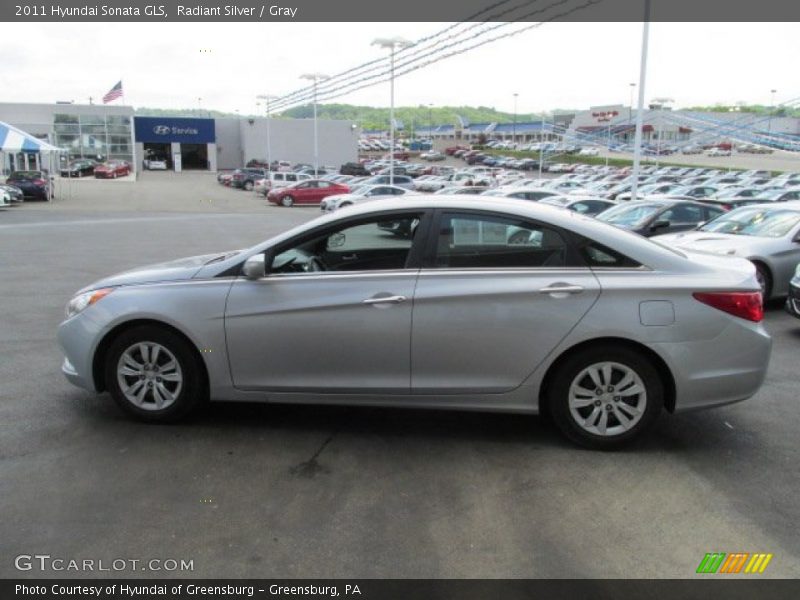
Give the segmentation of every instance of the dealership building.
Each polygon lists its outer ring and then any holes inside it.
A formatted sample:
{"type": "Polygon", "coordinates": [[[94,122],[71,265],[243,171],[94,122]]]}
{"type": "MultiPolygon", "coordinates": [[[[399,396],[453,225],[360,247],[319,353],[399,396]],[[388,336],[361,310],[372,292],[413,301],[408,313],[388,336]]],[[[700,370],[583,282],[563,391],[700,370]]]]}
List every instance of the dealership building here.
{"type": "MultiPolygon", "coordinates": [[[[141,170],[147,158],[165,158],[170,169],[177,171],[192,170],[214,171],[241,167],[251,160],[284,160],[294,163],[314,163],[314,124],[312,119],[270,119],[254,117],[230,118],[213,118],[137,116],[131,106],[63,104],[0,103],[0,120],[64,150],[62,161],[80,158],[90,158],[98,160],[123,160],[132,164],[135,171],[141,170]]],[[[333,120],[317,120],[319,165],[339,165],[357,159],[359,127],[351,121],[333,120]]],[[[40,157],[34,153],[22,153],[3,155],[2,171],[41,168],[40,157]]]]}

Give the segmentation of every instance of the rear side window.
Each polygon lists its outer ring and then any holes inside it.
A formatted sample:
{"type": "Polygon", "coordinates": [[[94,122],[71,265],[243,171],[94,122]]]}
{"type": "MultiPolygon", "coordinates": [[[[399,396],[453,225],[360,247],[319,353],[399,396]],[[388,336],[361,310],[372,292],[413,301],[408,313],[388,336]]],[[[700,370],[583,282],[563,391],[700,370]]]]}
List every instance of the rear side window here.
{"type": "Polygon", "coordinates": [[[640,263],[604,245],[592,240],[585,238],[581,238],[579,242],[578,250],[586,265],[590,267],[621,268],[637,268],[642,266],[640,263]]]}
{"type": "Polygon", "coordinates": [[[567,243],[561,234],[554,229],[531,222],[490,215],[458,214],[443,214],[438,233],[435,268],[555,268],[567,266],[567,243]]]}

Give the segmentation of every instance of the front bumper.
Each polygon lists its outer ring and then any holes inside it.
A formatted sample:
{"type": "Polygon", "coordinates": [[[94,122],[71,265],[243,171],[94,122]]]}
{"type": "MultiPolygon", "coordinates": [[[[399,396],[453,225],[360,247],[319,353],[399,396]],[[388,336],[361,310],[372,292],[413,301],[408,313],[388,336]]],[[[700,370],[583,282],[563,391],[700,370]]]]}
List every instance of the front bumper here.
{"type": "Polygon", "coordinates": [[[62,322],[58,329],[57,338],[65,357],[61,367],[62,373],[73,384],[84,389],[94,392],[98,391],[95,385],[93,373],[93,359],[98,340],[102,339],[102,327],[83,313],[62,322]]]}
{"type": "Polygon", "coordinates": [[[800,286],[795,285],[792,283],[789,288],[789,293],[785,307],[786,311],[793,316],[800,319],[800,286]]]}

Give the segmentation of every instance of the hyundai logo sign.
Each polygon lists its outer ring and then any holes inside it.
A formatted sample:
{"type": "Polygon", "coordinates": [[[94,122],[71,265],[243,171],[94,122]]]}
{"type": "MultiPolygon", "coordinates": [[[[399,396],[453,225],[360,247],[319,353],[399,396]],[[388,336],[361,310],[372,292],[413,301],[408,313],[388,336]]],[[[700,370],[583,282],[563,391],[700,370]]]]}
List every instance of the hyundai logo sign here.
{"type": "Polygon", "coordinates": [[[153,128],[154,133],[161,136],[170,134],[188,136],[194,135],[198,135],[198,129],[191,127],[178,127],[174,126],[158,125],[153,128]]]}
{"type": "Polygon", "coordinates": [[[213,119],[178,117],[134,117],[135,134],[137,141],[145,143],[189,143],[200,144],[215,143],[215,124],[213,119]]]}

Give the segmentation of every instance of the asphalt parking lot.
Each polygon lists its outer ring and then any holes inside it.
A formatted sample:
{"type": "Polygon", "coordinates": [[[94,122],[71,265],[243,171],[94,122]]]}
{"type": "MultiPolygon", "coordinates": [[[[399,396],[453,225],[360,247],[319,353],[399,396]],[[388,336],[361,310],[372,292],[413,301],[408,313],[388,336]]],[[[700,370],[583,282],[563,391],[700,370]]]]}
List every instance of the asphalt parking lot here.
{"type": "MultiPolygon", "coordinates": [[[[107,395],[96,396],[69,385],[60,373],[61,355],[54,336],[72,292],[100,277],[135,266],[195,254],[245,247],[320,214],[318,208],[272,208],[252,194],[220,187],[208,174],[145,173],[139,182],[75,182],[71,193],[49,204],[29,204],[0,212],[0,358],[0,577],[41,577],[41,573],[14,570],[15,555],[41,553],[67,558],[128,559],[168,558],[194,560],[193,577],[512,577],[516,578],[691,577],[706,552],[769,552],[775,555],[763,577],[800,577],[800,514],[798,360],[800,325],[777,304],[767,308],[766,323],[775,344],[768,378],[760,393],[749,401],[716,410],[676,416],[663,415],[649,436],[624,452],[603,453],[581,450],[564,441],[544,419],[529,416],[278,405],[212,404],[190,423],[171,426],[144,425],[124,418],[107,395]]],[[[154,576],[150,573],[122,572],[130,576],[154,576]]],[[[63,571],[49,575],[84,576],[63,571]]]]}

